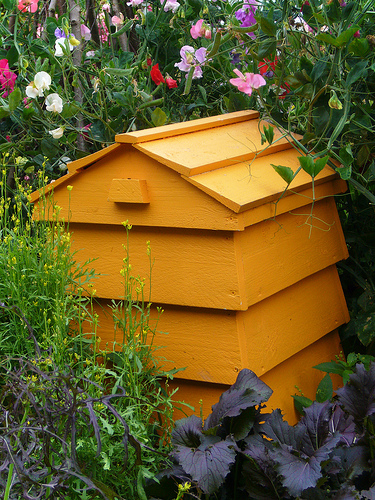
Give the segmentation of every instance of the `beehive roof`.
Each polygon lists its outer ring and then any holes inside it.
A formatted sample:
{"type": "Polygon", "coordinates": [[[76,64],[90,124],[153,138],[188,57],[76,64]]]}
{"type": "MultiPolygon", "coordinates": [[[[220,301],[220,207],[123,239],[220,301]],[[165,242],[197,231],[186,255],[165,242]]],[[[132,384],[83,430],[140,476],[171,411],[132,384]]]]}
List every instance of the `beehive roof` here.
{"type": "MultiPolygon", "coordinates": [[[[262,123],[258,123],[259,113],[255,111],[241,111],[202,119],[117,135],[115,144],[93,154],[68,164],[69,173],[45,188],[46,192],[57,189],[61,184],[68,185],[73,177],[112,154],[125,154],[131,148],[153,159],[180,174],[182,178],[210,196],[235,213],[239,213],[277,199],[284,193],[286,186],[285,182],[269,165],[276,164],[290,167],[294,172],[299,166],[298,153],[287,139],[276,128],[273,145],[261,145],[261,137],[262,123]]],[[[311,184],[311,177],[302,171],[291,184],[287,194],[305,191],[311,184]]],[[[335,172],[327,166],[319,175],[316,184],[323,183],[336,177],[335,172]]],[[[32,202],[38,201],[39,195],[38,192],[32,194],[32,202]]]]}

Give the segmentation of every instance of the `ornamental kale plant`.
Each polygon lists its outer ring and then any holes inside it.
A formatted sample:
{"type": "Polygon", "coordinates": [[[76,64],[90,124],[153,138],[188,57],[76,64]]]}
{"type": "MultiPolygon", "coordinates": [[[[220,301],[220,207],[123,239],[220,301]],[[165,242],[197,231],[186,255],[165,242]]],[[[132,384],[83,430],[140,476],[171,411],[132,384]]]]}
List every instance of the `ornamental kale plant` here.
{"type": "Polygon", "coordinates": [[[170,499],[183,489],[185,498],[270,500],[275,499],[373,499],[375,494],[375,363],[371,362],[367,371],[363,364],[357,364],[346,385],[337,391],[336,399],[322,403],[315,402],[305,410],[305,415],[294,427],[285,422],[279,409],[269,414],[261,412],[273,391],[249,370],[245,369],[240,372],[234,385],[222,395],[205,422],[195,416],[179,420],[172,434],[172,458],[175,464],[159,475],[160,484],[150,484],[147,491],[157,499],[170,499]]]}

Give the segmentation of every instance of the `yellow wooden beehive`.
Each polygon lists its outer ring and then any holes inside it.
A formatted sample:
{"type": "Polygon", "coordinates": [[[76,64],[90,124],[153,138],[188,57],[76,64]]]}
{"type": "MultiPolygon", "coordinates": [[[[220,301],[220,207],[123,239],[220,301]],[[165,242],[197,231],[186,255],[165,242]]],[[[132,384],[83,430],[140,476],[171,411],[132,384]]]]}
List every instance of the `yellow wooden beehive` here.
{"type": "MultiPolygon", "coordinates": [[[[299,153],[276,133],[274,143],[267,148],[261,145],[258,116],[255,111],[244,111],[119,135],[115,144],[101,151],[69,164],[69,173],[46,188],[54,191],[54,200],[62,209],[60,215],[69,221],[78,260],[97,259],[93,265],[101,276],[95,284],[99,301],[99,333],[103,343],[113,341],[113,323],[101,313],[112,300],[120,298],[124,294],[120,273],[126,236],[122,223],[126,219],[133,226],[130,236],[130,257],[134,274],[146,277],[150,271],[145,242],[150,241],[153,259],[151,302],[165,309],[157,327],[170,335],[157,337],[156,341],[165,347],[162,355],[174,362],[166,367],[186,367],[173,383],[180,387],[179,397],[199,409],[199,400],[203,399],[203,413],[207,415],[223,390],[233,383],[241,368],[250,368],[275,390],[268,408],[281,407],[289,421],[295,421],[292,395],[297,384],[311,398],[322,375],[311,367],[317,363],[330,360],[340,351],[337,327],[350,320],[335,264],[348,256],[333,196],[346,190],[346,184],[327,166],[315,180],[313,201],[311,178],[302,170],[285,193],[286,185],[270,164],[287,166],[296,171],[299,153]],[[68,185],[74,186],[71,193],[66,189],[68,185]]],[[[32,195],[32,201],[37,202],[39,195],[38,191],[32,195]]]]}

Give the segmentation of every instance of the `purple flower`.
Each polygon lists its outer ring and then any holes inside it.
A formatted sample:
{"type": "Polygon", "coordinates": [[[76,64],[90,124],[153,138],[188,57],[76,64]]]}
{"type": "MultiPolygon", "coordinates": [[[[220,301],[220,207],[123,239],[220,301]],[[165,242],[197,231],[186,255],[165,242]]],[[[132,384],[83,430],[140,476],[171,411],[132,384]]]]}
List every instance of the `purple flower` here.
{"type": "MultiPolygon", "coordinates": [[[[257,7],[255,3],[245,3],[247,4],[243,4],[243,8],[238,10],[235,12],[235,16],[241,23],[241,27],[248,27],[252,26],[256,24],[255,13],[257,7]]],[[[257,38],[255,34],[251,32],[248,32],[249,36],[254,39],[257,38]]]]}
{"type": "Polygon", "coordinates": [[[186,46],[182,47],[180,51],[181,59],[180,63],[175,63],[175,66],[179,68],[182,71],[188,73],[191,67],[194,67],[193,79],[200,78],[202,77],[203,73],[200,65],[204,65],[206,61],[206,55],[207,49],[203,47],[196,50],[191,46],[186,46]]]}
{"type": "Polygon", "coordinates": [[[57,39],[62,38],[67,38],[67,36],[65,32],[63,32],[65,31],[59,28],[56,28],[54,34],[57,39]]]}
{"type": "Polygon", "coordinates": [[[240,53],[236,53],[234,50],[230,52],[230,54],[232,57],[231,61],[230,59],[231,64],[235,65],[239,65],[241,61],[240,60],[241,55],[240,53]]]}

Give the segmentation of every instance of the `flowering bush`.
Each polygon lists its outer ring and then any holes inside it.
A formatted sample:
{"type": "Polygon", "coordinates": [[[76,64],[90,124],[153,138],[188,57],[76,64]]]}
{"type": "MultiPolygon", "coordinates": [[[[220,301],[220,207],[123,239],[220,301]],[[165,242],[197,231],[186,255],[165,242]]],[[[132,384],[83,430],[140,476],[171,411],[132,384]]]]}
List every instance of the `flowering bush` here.
{"type": "MultiPolygon", "coordinates": [[[[303,140],[290,139],[302,154],[313,155],[294,172],[284,166],[278,166],[278,171],[289,184],[302,168],[314,177],[328,158],[335,160],[334,167],[351,186],[352,198],[342,202],[344,215],[356,213],[350,206],[359,202],[369,219],[364,225],[369,232],[375,231],[371,204],[375,204],[374,186],[375,174],[374,103],[375,37],[373,1],[315,0],[271,1],[177,0],[112,0],[106,3],[94,0],[46,5],[29,0],[20,0],[16,7],[11,0],[4,0],[0,16],[2,46],[0,53],[0,150],[8,152],[9,188],[16,168],[26,182],[33,182],[36,171],[45,166],[48,177],[52,179],[66,172],[68,162],[93,152],[113,142],[116,134],[133,130],[248,108],[258,109],[263,117],[288,136],[297,132],[303,140]]],[[[374,285],[368,285],[366,271],[361,286],[367,297],[362,303],[364,316],[373,305],[374,285]]],[[[264,143],[272,141],[271,128],[263,132],[264,143]]],[[[364,251],[357,259],[361,266],[367,257],[364,251]]],[[[355,229],[359,222],[348,221],[355,229]]],[[[370,337],[365,341],[370,345],[374,337],[370,337]]]]}

